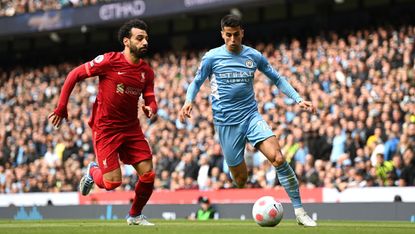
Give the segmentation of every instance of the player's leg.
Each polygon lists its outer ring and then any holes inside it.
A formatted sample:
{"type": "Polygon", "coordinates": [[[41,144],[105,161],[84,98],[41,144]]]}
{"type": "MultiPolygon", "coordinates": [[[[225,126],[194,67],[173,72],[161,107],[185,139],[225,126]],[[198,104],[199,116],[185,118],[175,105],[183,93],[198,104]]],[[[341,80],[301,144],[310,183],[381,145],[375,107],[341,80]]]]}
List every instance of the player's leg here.
{"type": "Polygon", "coordinates": [[[133,165],[137,172],[139,176],[138,180],[135,187],[135,196],[131,208],[129,212],[129,217],[126,222],[130,225],[155,225],[152,223],[148,222],[146,218],[142,213],[143,208],[147,203],[153,191],[154,185],[155,173],[152,169],[152,160],[150,159],[141,162],[137,164],[133,165]]]}
{"type": "Polygon", "coordinates": [[[295,209],[302,207],[301,199],[299,193],[299,188],[297,179],[295,173],[285,160],[284,156],[281,152],[280,147],[277,140],[275,136],[271,136],[265,140],[256,144],[256,148],[260,150],[264,155],[272,164],[276,169],[279,181],[284,188],[288,194],[290,198],[295,209]]]}
{"type": "Polygon", "coordinates": [[[285,160],[284,156],[281,152],[279,144],[277,139],[274,135],[255,145],[268,159],[272,163],[276,169],[279,181],[289,196],[293,205],[296,217],[298,224],[306,226],[317,226],[316,222],[311,219],[307,214],[304,209],[301,202],[301,197],[300,197],[298,181],[295,174],[293,170],[285,160]]]}
{"type": "Polygon", "coordinates": [[[121,185],[122,181],[121,171],[119,167],[118,160],[117,160],[115,165],[119,168],[113,169],[109,169],[112,171],[106,171],[108,170],[103,171],[95,162],[91,162],[88,166],[87,172],[82,178],[80,182],[80,190],[81,194],[85,196],[89,193],[92,188],[94,183],[100,188],[108,190],[112,190],[116,188],[121,185]]]}
{"type": "Polygon", "coordinates": [[[239,188],[243,188],[245,185],[248,177],[247,168],[245,161],[241,161],[243,162],[236,166],[229,166],[230,171],[235,185],[239,188]]]}
{"type": "Polygon", "coordinates": [[[121,185],[122,178],[121,177],[121,172],[118,160],[118,154],[117,149],[121,144],[121,140],[119,135],[114,135],[103,137],[101,134],[97,140],[97,133],[94,133],[94,148],[96,156],[96,161],[99,163],[94,162],[90,162],[87,168],[86,174],[81,179],[79,188],[82,195],[87,195],[90,191],[95,183],[99,187],[108,190],[112,190],[116,188],[121,185]]]}
{"type": "Polygon", "coordinates": [[[137,172],[138,176],[138,180],[135,187],[135,194],[131,208],[129,212],[129,216],[127,219],[127,223],[130,225],[155,225],[152,223],[148,222],[146,217],[142,213],[143,208],[147,203],[152,194],[154,186],[155,173],[153,170],[152,156],[149,144],[142,134],[125,134],[128,139],[123,145],[120,152],[120,158],[123,163],[132,165],[137,172]]]}
{"type": "Polygon", "coordinates": [[[299,191],[299,185],[295,173],[285,160],[285,158],[281,151],[280,146],[277,139],[267,124],[259,114],[252,119],[247,133],[248,140],[259,150],[260,150],[276,169],[279,181],[291,199],[297,218],[299,224],[307,226],[315,226],[317,225],[306,213],[303,208],[299,191]]]}
{"type": "Polygon", "coordinates": [[[220,144],[227,164],[230,170],[232,179],[234,184],[239,188],[243,188],[246,183],[248,175],[247,172],[247,168],[244,159],[244,153],[246,142],[245,133],[244,128],[242,123],[238,125],[222,126],[215,126],[216,131],[218,132],[220,144]]]}

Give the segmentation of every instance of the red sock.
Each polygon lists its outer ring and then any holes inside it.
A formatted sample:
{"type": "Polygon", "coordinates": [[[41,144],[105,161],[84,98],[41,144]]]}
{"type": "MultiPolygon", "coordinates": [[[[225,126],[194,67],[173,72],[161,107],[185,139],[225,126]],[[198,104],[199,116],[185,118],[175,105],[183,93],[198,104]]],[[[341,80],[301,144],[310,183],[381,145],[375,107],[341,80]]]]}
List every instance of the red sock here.
{"type": "Polygon", "coordinates": [[[105,188],[105,185],[104,185],[102,172],[99,167],[92,167],[91,166],[90,173],[96,185],[100,188],[105,188]]]}
{"type": "Polygon", "coordinates": [[[151,195],[153,191],[153,188],[154,182],[149,183],[145,183],[139,180],[138,181],[135,188],[135,196],[133,201],[132,206],[129,212],[129,215],[134,217],[140,215],[144,206],[145,206],[151,195]]]}

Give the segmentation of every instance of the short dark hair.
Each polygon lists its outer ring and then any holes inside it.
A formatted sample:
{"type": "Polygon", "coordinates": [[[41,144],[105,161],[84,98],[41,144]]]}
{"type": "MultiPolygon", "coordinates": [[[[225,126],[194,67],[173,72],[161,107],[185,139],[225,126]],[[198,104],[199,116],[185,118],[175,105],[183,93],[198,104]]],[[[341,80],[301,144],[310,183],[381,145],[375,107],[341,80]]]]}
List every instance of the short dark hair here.
{"type": "Polygon", "coordinates": [[[198,198],[198,202],[200,203],[204,203],[209,204],[210,202],[208,198],[206,197],[201,196],[198,198]]]}
{"type": "Polygon", "coordinates": [[[118,38],[121,45],[124,45],[123,41],[124,37],[130,38],[131,36],[131,29],[133,28],[137,28],[143,30],[147,32],[148,28],[146,23],[143,20],[139,19],[134,19],[127,21],[125,24],[120,27],[118,34],[118,38]]]}
{"type": "Polygon", "coordinates": [[[231,14],[224,16],[221,20],[221,28],[223,31],[224,27],[238,27],[238,26],[242,28],[242,21],[240,17],[236,15],[231,14]]]}

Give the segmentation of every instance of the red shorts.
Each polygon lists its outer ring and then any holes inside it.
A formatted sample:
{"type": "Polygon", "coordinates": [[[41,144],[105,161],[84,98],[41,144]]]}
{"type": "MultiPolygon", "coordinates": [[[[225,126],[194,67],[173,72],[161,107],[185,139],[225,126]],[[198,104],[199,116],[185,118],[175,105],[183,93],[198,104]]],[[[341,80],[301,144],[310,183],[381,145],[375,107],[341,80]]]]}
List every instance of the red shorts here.
{"type": "Polygon", "coordinates": [[[133,165],[142,161],[147,160],[152,158],[152,153],[148,142],[145,138],[141,130],[134,130],[136,131],[125,132],[109,133],[105,133],[101,131],[92,133],[94,134],[93,138],[96,157],[100,168],[103,174],[114,170],[120,167],[119,160],[125,164],[133,165]]]}

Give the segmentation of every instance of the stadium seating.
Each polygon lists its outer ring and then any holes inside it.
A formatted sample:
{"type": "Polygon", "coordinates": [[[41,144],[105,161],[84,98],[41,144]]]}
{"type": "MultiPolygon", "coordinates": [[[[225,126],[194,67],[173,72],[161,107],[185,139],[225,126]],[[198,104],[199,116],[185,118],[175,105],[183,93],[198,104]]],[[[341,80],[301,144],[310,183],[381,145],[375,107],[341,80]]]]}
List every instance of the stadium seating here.
{"type": "MultiPolygon", "coordinates": [[[[318,116],[303,112],[286,97],[261,74],[256,74],[255,87],[260,112],[271,126],[279,140],[285,155],[297,174],[301,186],[309,188],[323,187],[341,190],[354,187],[389,186],[414,186],[413,176],[415,164],[415,99],[414,72],[415,52],[413,48],[415,35],[414,26],[368,29],[350,33],[345,37],[333,33],[309,39],[305,45],[295,39],[285,44],[256,44],[256,48],[265,54],[273,66],[305,97],[311,100],[318,108],[318,116]]],[[[77,85],[72,94],[69,105],[69,121],[56,131],[47,122],[47,116],[57,104],[58,96],[66,75],[76,64],[62,63],[29,68],[16,68],[1,75],[0,85],[0,193],[76,191],[82,172],[94,157],[90,130],[87,124],[88,118],[97,90],[97,79],[89,79],[77,85]]],[[[179,110],[184,101],[186,88],[191,81],[200,61],[200,56],[185,51],[180,54],[167,53],[149,58],[149,62],[155,71],[156,83],[156,95],[159,106],[158,118],[149,121],[140,113],[140,121],[152,147],[157,177],[155,183],[156,189],[178,190],[187,189],[216,190],[233,187],[226,165],[211,124],[212,120],[209,98],[209,85],[204,84],[197,98],[192,117],[185,125],[177,120],[179,110]]],[[[245,156],[250,173],[248,187],[257,188],[271,188],[279,185],[274,169],[257,150],[248,145],[245,156]]],[[[137,178],[132,168],[125,165],[123,169],[123,184],[118,190],[133,190],[137,178]]]]}

